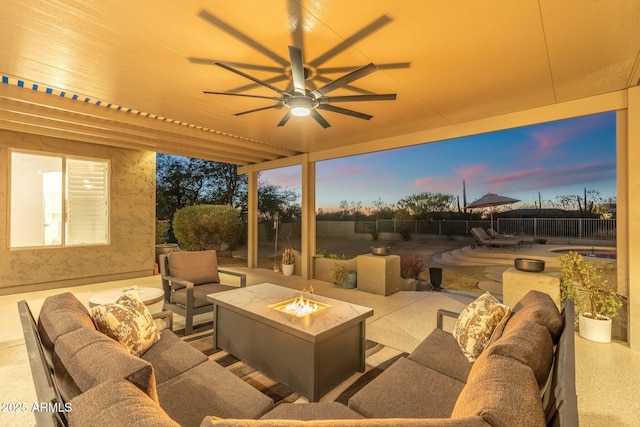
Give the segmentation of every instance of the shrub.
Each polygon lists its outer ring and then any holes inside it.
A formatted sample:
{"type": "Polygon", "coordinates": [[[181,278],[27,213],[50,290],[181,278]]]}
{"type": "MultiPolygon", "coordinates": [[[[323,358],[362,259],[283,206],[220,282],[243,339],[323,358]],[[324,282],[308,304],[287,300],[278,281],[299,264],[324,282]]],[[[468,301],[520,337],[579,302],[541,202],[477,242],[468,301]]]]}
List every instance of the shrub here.
{"type": "Polygon", "coordinates": [[[156,220],[156,232],[155,243],[156,245],[163,244],[167,243],[168,239],[169,223],[167,220],[156,220]]]}
{"type": "Polygon", "coordinates": [[[191,251],[215,249],[222,256],[231,256],[231,250],[235,249],[241,235],[242,227],[240,215],[236,209],[227,205],[192,205],[179,210],[174,214],[173,226],[175,235],[182,249],[191,251]]]}
{"type": "Polygon", "coordinates": [[[401,263],[401,277],[405,279],[410,278],[417,279],[422,271],[428,266],[428,262],[425,262],[424,259],[417,254],[413,254],[409,255],[401,255],[400,259],[401,263]]]}

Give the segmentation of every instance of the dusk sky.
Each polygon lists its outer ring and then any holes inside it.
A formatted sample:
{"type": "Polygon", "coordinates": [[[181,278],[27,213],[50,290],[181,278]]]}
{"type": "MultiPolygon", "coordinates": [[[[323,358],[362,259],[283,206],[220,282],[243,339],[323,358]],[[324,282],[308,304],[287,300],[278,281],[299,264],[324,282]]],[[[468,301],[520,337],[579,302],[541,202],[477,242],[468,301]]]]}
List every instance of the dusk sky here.
{"type": "MultiPolygon", "coordinates": [[[[545,201],[555,201],[555,196],[569,194],[582,195],[584,188],[598,190],[603,198],[616,197],[616,144],[615,113],[611,112],[503,131],[369,154],[320,162],[316,163],[317,197],[316,207],[329,211],[337,208],[340,201],[362,202],[363,207],[368,207],[379,198],[387,204],[393,204],[404,197],[423,192],[439,192],[459,196],[462,205],[462,182],[466,181],[467,203],[471,202],[489,192],[495,193],[522,200],[512,207],[537,202],[539,191],[545,208],[545,201]]],[[[260,173],[260,179],[301,192],[301,166],[294,166],[260,173]]]]}

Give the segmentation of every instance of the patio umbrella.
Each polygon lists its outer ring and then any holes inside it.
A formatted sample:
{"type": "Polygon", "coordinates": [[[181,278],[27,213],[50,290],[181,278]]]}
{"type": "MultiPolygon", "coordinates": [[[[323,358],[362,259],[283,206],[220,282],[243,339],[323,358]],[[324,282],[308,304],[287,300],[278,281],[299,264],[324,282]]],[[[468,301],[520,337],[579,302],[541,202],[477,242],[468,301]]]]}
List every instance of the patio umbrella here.
{"type": "Polygon", "coordinates": [[[493,208],[497,206],[515,203],[521,200],[507,197],[492,193],[487,193],[487,194],[467,205],[466,208],[474,209],[479,208],[483,208],[490,207],[491,209],[490,216],[491,214],[491,226],[493,229],[493,208]]]}

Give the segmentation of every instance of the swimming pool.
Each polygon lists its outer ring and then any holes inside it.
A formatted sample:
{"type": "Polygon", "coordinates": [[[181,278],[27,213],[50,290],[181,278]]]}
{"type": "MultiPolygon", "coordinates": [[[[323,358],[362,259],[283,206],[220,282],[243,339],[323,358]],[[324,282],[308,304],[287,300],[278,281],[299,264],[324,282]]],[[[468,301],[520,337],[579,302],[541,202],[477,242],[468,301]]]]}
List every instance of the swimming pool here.
{"type": "Polygon", "coordinates": [[[556,253],[564,254],[568,253],[572,251],[576,252],[585,257],[605,259],[610,259],[614,260],[617,259],[617,253],[615,248],[605,247],[566,247],[562,248],[554,248],[549,251],[556,253]]]}

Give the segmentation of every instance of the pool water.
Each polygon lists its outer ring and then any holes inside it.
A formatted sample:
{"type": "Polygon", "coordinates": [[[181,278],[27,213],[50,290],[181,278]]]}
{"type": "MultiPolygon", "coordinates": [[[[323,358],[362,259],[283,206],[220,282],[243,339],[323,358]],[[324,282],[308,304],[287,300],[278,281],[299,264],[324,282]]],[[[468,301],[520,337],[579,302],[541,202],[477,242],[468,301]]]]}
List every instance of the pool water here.
{"type": "Polygon", "coordinates": [[[571,252],[576,252],[584,257],[596,258],[605,259],[617,259],[617,254],[615,249],[609,250],[600,250],[596,249],[592,250],[588,249],[555,249],[557,250],[552,250],[552,252],[564,254],[571,252]]]}

